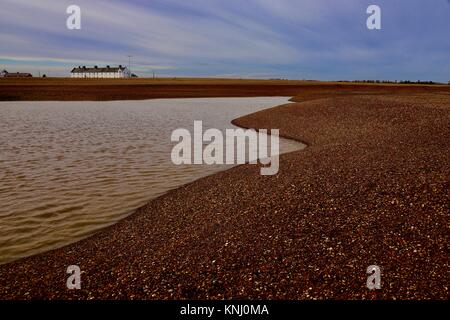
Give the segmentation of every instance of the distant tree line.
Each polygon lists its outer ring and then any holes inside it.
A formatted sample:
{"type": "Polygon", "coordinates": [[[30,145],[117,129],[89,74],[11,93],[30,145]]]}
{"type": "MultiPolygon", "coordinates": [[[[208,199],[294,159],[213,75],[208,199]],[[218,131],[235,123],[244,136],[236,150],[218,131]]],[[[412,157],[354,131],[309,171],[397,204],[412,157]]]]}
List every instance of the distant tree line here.
{"type": "MultiPolygon", "coordinates": [[[[414,82],[415,81],[405,80],[339,80],[335,82],[346,83],[367,83],[388,84],[412,84],[433,85],[441,85],[446,83],[444,83],[431,81],[423,81],[419,80],[414,82]]],[[[287,80],[289,79],[281,78],[270,78],[269,80],[278,81],[287,80]]],[[[320,81],[318,80],[311,80],[303,79],[303,81],[320,81]]],[[[450,85],[450,81],[448,81],[447,85],[450,85]]]]}
{"type": "MultiPolygon", "coordinates": [[[[415,81],[403,80],[355,80],[349,81],[345,80],[337,81],[339,82],[358,83],[372,83],[391,84],[418,84],[435,85],[444,84],[442,83],[431,81],[423,81],[419,80],[414,82],[415,81]]],[[[450,81],[448,83],[450,86],[450,81]]]]}

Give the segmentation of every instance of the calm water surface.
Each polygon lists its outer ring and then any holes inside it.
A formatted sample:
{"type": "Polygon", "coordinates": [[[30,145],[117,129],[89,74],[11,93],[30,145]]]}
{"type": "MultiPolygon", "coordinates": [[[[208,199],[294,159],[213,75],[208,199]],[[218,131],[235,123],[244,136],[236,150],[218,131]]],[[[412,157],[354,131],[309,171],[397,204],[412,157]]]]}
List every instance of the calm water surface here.
{"type": "MultiPolygon", "coordinates": [[[[267,98],[166,99],[162,100],[99,102],[0,102],[0,264],[62,246],[88,236],[99,229],[117,222],[150,200],[172,189],[204,176],[229,168],[229,166],[208,166],[204,165],[174,166],[169,156],[174,145],[169,139],[173,130],[182,127],[193,131],[193,120],[203,120],[203,128],[236,128],[229,122],[234,118],[287,102],[287,97],[267,98]]],[[[281,139],[281,151],[288,152],[303,148],[303,144],[281,139]]]]}

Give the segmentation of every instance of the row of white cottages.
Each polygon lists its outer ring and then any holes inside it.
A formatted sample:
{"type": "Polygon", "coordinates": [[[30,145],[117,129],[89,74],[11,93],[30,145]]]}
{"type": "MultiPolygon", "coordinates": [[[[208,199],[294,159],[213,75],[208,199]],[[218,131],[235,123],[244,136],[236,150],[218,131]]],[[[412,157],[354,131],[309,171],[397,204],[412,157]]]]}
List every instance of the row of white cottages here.
{"type": "Polygon", "coordinates": [[[78,66],[77,68],[73,68],[71,72],[71,77],[74,78],[130,78],[131,74],[128,68],[124,66],[120,65],[117,67],[112,67],[108,66],[99,68],[100,67],[94,66],[93,68],[84,66],[78,66]]]}

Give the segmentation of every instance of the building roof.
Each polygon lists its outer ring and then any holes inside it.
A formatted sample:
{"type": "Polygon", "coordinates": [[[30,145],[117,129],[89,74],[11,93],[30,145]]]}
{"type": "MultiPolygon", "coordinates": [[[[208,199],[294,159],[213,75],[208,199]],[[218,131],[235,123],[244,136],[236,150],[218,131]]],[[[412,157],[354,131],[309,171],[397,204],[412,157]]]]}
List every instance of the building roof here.
{"type": "Polygon", "coordinates": [[[71,73],[77,73],[94,72],[99,73],[114,72],[118,72],[119,70],[123,71],[127,68],[119,64],[119,67],[112,67],[108,66],[99,68],[100,67],[90,67],[82,66],[84,67],[79,66],[75,68],[72,69],[71,73]]]}

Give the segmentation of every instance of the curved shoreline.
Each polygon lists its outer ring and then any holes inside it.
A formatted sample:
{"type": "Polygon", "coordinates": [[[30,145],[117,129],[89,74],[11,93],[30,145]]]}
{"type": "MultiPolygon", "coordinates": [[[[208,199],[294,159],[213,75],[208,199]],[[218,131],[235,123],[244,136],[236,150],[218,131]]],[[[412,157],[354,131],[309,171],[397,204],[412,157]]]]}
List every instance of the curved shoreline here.
{"type": "Polygon", "coordinates": [[[423,97],[426,104],[415,98],[362,96],[323,99],[280,106],[233,120],[238,126],[260,128],[281,128],[280,135],[300,138],[310,142],[310,148],[282,155],[280,173],[273,178],[261,177],[257,166],[242,165],[201,179],[172,191],[152,201],[131,216],[89,238],[75,244],[9,264],[0,266],[0,297],[4,299],[33,298],[62,299],[124,299],[219,299],[226,298],[279,299],[299,299],[322,298],[349,299],[369,298],[388,299],[447,298],[448,269],[445,250],[447,213],[445,209],[448,139],[448,96],[423,97]],[[381,291],[371,292],[365,288],[365,267],[374,263],[382,266],[386,286],[381,291]],[[75,292],[64,289],[65,266],[78,263],[83,271],[83,289],[75,292]]]}
{"type": "MultiPolygon", "coordinates": [[[[288,103],[276,106],[263,110],[253,113],[250,115],[245,116],[234,119],[231,122],[231,124],[244,129],[253,129],[258,132],[260,129],[259,127],[255,127],[248,124],[242,123],[239,120],[244,118],[248,116],[254,116],[260,112],[261,112],[265,111],[270,112],[275,109],[286,106],[288,106],[299,102],[290,102],[288,103]]],[[[292,140],[302,144],[306,147],[303,148],[310,147],[311,143],[306,141],[299,137],[291,136],[284,134],[280,133],[280,138],[286,139],[288,140],[292,140]]]]}
{"type": "MultiPolygon", "coordinates": [[[[48,253],[49,252],[71,246],[72,245],[78,242],[86,240],[94,236],[99,232],[101,232],[113,226],[122,220],[125,219],[134,214],[144,207],[150,202],[155,200],[162,196],[163,196],[172,191],[174,191],[182,187],[188,187],[192,183],[209,176],[213,176],[215,174],[219,172],[224,171],[232,169],[228,167],[221,170],[215,173],[211,173],[205,176],[200,176],[189,182],[187,182],[176,187],[168,190],[156,197],[148,199],[144,204],[137,208],[133,210],[128,211],[128,213],[123,215],[123,217],[116,221],[113,221],[106,226],[96,230],[92,232],[86,236],[55,247],[47,250],[26,256],[10,261],[0,263],[0,266],[5,265],[12,263],[19,262],[22,260],[48,253]]],[[[279,155],[303,150],[307,145],[297,140],[284,137],[280,136],[280,150],[279,155]],[[289,140],[299,144],[298,148],[294,150],[283,151],[281,146],[283,142],[281,140],[289,140]]],[[[232,119],[230,122],[232,125],[240,127],[232,122],[236,119],[232,119]]],[[[239,127],[244,129],[253,129],[251,128],[239,127]]],[[[250,163],[247,161],[244,165],[248,165],[250,163]]],[[[274,107],[269,107],[266,109],[270,109],[274,107]]],[[[234,165],[235,167],[240,165],[234,165]]],[[[203,99],[201,98],[195,98],[198,99],[203,99]]]]}
{"type": "MultiPolygon", "coordinates": [[[[174,166],[169,158],[173,145],[170,141],[171,132],[179,127],[190,128],[195,120],[202,120],[205,127],[237,129],[229,123],[232,119],[280,104],[286,103],[290,97],[260,98],[207,98],[104,102],[0,102],[0,118],[4,115],[7,126],[0,130],[7,141],[4,152],[5,168],[3,191],[0,196],[3,202],[0,212],[0,265],[64,246],[86,238],[105,227],[111,225],[164,192],[201,177],[226,169],[231,166],[174,166]],[[35,122],[49,118],[55,120],[45,128],[45,133],[33,137],[29,133],[35,122]],[[85,125],[99,114],[103,115],[106,122],[99,126],[85,125]],[[101,141],[102,147],[91,147],[82,142],[86,134],[94,138],[94,146],[101,141]],[[72,134],[63,135],[51,130],[60,126],[72,134]],[[27,184],[19,184],[22,171],[27,174],[27,184]],[[33,156],[40,159],[43,153],[50,155],[50,160],[31,160],[33,156]],[[113,129],[120,117],[123,132],[113,129]],[[146,140],[136,144],[135,137],[141,137],[146,140]],[[34,186],[39,186],[40,192],[32,191],[34,186]],[[67,208],[71,209],[60,213],[58,208],[67,208]],[[85,129],[76,132],[78,126],[85,129]],[[29,165],[36,161],[34,167],[29,165]],[[114,195],[108,199],[107,194],[114,195]],[[36,148],[30,146],[31,141],[36,148]]],[[[300,144],[282,141],[281,151],[294,150],[300,144]]]]}

